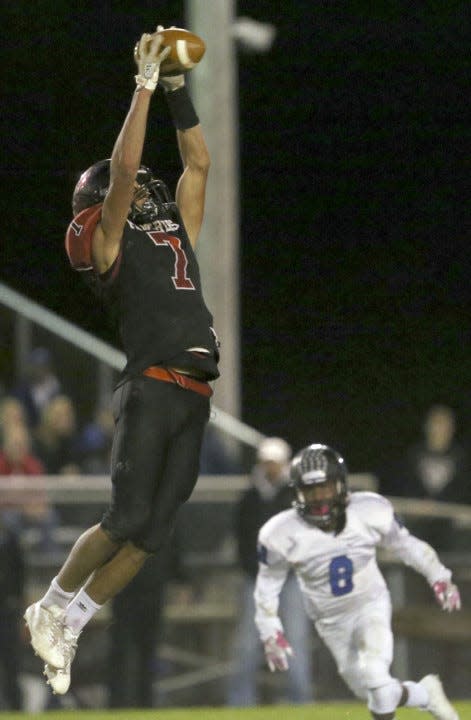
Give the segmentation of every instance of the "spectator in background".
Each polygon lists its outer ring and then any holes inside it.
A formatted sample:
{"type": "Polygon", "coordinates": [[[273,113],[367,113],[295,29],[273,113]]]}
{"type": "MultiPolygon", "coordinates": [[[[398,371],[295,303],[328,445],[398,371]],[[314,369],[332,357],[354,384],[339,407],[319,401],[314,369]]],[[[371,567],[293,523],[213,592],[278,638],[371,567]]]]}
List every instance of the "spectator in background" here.
{"type": "MultiPolygon", "coordinates": [[[[434,404],[426,412],[422,427],[423,433],[421,439],[407,450],[402,466],[397,471],[397,483],[392,490],[392,494],[448,502],[471,504],[471,468],[469,454],[457,438],[457,419],[453,408],[443,404],[434,404]]],[[[413,523],[415,529],[428,542],[442,551],[452,549],[454,541],[453,523],[451,519],[431,518],[418,520],[413,523]]]]}
{"type": "Polygon", "coordinates": [[[52,398],[42,410],[39,424],[34,435],[34,450],[44,465],[46,474],[80,474],[80,469],[77,442],[78,436],[76,422],[76,414],[74,405],[71,399],[66,395],[61,394],[52,398]]]}
{"type": "MultiPolygon", "coordinates": [[[[227,704],[231,706],[249,706],[258,704],[257,673],[263,657],[262,647],[258,639],[254,618],[255,614],[254,591],[258,567],[257,548],[257,539],[260,528],[271,516],[292,506],[292,492],[288,485],[288,465],[291,455],[291,448],[282,438],[271,437],[262,440],[257,452],[257,461],[251,473],[252,486],[243,494],[236,508],[235,527],[239,564],[243,574],[243,582],[239,621],[235,631],[233,651],[235,670],[229,681],[227,704]]],[[[283,589],[281,597],[281,613],[293,639],[294,656],[288,676],[288,700],[294,703],[312,702],[311,676],[312,629],[304,609],[299,588],[294,576],[290,575],[283,589]]]]}
{"type": "Polygon", "coordinates": [[[25,409],[21,401],[15,397],[10,395],[5,395],[0,402],[0,443],[7,427],[19,425],[27,426],[27,418],[25,409]]]}
{"type": "MultiPolygon", "coordinates": [[[[77,455],[80,471],[84,475],[109,475],[110,471],[111,453],[114,429],[114,420],[110,402],[110,407],[99,407],[95,413],[93,419],[82,428],[77,440],[77,455]]],[[[78,504],[76,503],[72,506],[62,506],[60,513],[62,522],[68,524],[88,527],[96,523],[97,519],[95,508],[87,503],[78,504]]]]}
{"type": "Polygon", "coordinates": [[[2,433],[2,437],[0,453],[0,475],[40,475],[44,473],[44,467],[39,458],[31,452],[31,440],[28,428],[20,423],[8,423],[2,433]]]}
{"type": "Polygon", "coordinates": [[[109,474],[114,426],[114,421],[112,412],[110,408],[99,408],[95,414],[93,420],[84,427],[81,432],[78,439],[78,447],[79,461],[81,470],[83,474],[98,475],[109,474]]]}
{"type": "Polygon", "coordinates": [[[1,674],[3,681],[3,694],[7,703],[8,709],[18,711],[22,709],[22,698],[19,680],[22,639],[21,631],[22,627],[21,617],[24,603],[25,566],[23,553],[17,533],[4,522],[4,514],[0,510],[0,654],[1,674]]]}
{"type": "Polygon", "coordinates": [[[62,392],[61,384],[55,372],[51,352],[45,347],[36,347],[31,353],[28,359],[25,376],[14,390],[14,394],[23,404],[26,409],[29,425],[34,428],[38,424],[42,411],[53,397],[62,392]]]}
{"type": "MultiPolygon", "coordinates": [[[[2,504],[5,509],[4,518],[13,529],[19,534],[28,529],[34,529],[39,531],[38,549],[48,551],[53,550],[55,546],[52,535],[58,521],[56,511],[49,504],[44,487],[38,482],[37,487],[26,493],[10,481],[8,493],[3,493],[2,504]]],[[[8,426],[5,431],[0,451],[0,476],[20,475],[33,476],[40,476],[44,474],[44,467],[41,462],[31,451],[31,440],[29,430],[26,426],[19,424],[8,426]]]]}
{"type": "Polygon", "coordinates": [[[231,474],[238,474],[240,470],[237,454],[233,449],[228,439],[216,425],[209,423],[206,427],[200,455],[200,474],[204,475],[231,474]]]}
{"type": "Polygon", "coordinates": [[[151,556],[128,586],[112,600],[112,622],[109,628],[109,658],[108,695],[110,708],[150,708],[154,706],[154,683],[158,675],[158,648],[161,638],[164,611],[166,603],[169,583],[175,583],[178,590],[178,598],[180,602],[189,603],[192,593],[183,563],[177,524],[173,538],[155,555],[151,556]]]}
{"type": "Polygon", "coordinates": [[[423,438],[409,449],[406,455],[406,463],[403,492],[401,494],[411,497],[425,498],[453,502],[471,503],[471,481],[469,455],[457,439],[457,422],[455,413],[451,407],[444,405],[432,405],[427,412],[423,424],[423,438]]]}

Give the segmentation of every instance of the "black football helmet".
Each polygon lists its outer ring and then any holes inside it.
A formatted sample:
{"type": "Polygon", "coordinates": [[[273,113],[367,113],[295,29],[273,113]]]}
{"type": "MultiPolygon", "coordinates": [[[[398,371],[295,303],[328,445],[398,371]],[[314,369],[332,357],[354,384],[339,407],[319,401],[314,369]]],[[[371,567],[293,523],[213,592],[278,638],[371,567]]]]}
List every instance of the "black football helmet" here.
{"type": "MultiPolygon", "coordinates": [[[[171,197],[167,186],[160,180],[154,177],[151,170],[144,166],[140,166],[135,180],[140,186],[135,195],[130,209],[129,218],[137,224],[144,224],[151,223],[158,218],[174,216],[176,206],[171,197]],[[145,198],[143,204],[139,207],[135,201],[145,198]]],[[[110,184],[110,159],[105,159],[96,163],[82,173],[74,189],[72,201],[72,207],[74,216],[86,208],[94,205],[103,202],[110,184]]]]}
{"type": "Polygon", "coordinates": [[[290,484],[294,488],[295,498],[293,505],[299,514],[307,523],[324,530],[339,530],[344,521],[346,506],[348,502],[347,469],[343,458],[334,450],[326,445],[318,444],[311,444],[299,452],[293,459],[290,466],[290,484]],[[333,498],[324,500],[308,501],[305,495],[305,489],[319,485],[332,482],[334,489],[333,498]]]}

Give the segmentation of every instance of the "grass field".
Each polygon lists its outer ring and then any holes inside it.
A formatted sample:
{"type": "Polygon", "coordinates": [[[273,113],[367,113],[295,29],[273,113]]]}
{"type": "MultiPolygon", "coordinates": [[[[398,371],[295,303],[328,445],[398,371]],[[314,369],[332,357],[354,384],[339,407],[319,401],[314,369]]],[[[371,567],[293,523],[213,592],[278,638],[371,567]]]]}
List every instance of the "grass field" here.
{"type": "MultiPolygon", "coordinates": [[[[20,720],[28,718],[36,720],[174,720],[285,720],[363,720],[369,720],[370,716],[365,706],[357,703],[320,703],[315,705],[298,706],[276,705],[243,709],[221,708],[202,708],[158,709],[146,711],[83,711],[74,709],[35,714],[0,712],[0,720],[20,720]]],[[[426,720],[431,715],[414,709],[402,709],[397,712],[397,720],[426,720]]],[[[471,720],[471,702],[454,702],[461,720],[471,720]]]]}

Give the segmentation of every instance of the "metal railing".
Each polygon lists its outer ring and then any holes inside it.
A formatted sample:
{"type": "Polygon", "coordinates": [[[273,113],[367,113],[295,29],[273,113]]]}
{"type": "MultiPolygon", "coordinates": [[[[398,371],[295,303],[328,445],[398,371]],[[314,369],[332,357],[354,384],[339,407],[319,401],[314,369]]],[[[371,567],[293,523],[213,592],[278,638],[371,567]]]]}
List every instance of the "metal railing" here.
{"type": "MultiPolygon", "coordinates": [[[[48,310],[0,282],[0,303],[15,313],[23,320],[37,325],[81,350],[114,370],[121,371],[125,364],[125,357],[122,352],[48,310]]],[[[257,447],[264,435],[252,427],[213,405],[210,422],[234,439],[252,447],[257,447]]]]}

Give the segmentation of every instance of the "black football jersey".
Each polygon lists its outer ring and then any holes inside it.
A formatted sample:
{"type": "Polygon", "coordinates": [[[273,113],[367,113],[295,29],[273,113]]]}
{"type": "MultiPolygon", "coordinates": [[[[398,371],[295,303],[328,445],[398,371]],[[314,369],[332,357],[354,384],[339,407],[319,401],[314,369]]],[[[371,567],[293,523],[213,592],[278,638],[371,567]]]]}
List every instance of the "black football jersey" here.
{"type": "MultiPolygon", "coordinates": [[[[97,278],[106,301],[116,320],[121,342],[127,361],[123,377],[135,375],[152,365],[171,365],[176,357],[181,368],[196,368],[205,373],[209,380],[218,376],[217,363],[218,358],[217,341],[212,325],[214,320],[204,301],[197,259],[181,220],[177,218],[158,220],[150,226],[137,226],[128,219],[124,229],[120,252],[112,267],[104,275],[97,278]],[[209,350],[209,355],[187,351],[196,347],[209,350]]],[[[92,267],[91,254],[91,238],[100,216],[95,207],[83,211],[70,225],[66,238],[66,247],[72,266],[78,269],[90,271],[92,267]]]]}

